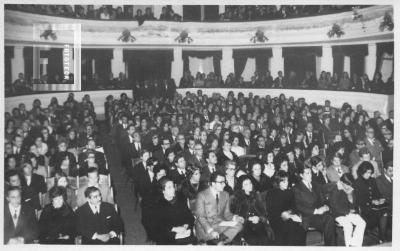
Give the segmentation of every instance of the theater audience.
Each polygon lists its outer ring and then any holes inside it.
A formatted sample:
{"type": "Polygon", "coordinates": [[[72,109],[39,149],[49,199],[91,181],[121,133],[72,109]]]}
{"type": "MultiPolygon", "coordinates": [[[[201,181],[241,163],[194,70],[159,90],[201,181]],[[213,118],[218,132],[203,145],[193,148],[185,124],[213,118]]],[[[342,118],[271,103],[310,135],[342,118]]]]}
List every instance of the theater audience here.
{"type": "Polygon", "coordinates": [[[39,242],[42,244],[74,244],[75,236],[76,235],[75,228],[75,218],[74,213],[71,207],[67,202],[67,193],[65,188],[60,186],[56,186],[49,190],[50,203],[45,206],[40,216],[39,225],[40,232],[39,237],[39,242]]]}
{"type": "Polygon", "coordinates": [[[77,229],[77,233],[82,236],[82,244],[93,245],[119,244],[118,236],[123,230],[122,220],[115,210],[112,204],[102,201],[102,195],[99,188],[92,186],[85,188],[84,194],[87,201],[76,211],[77,229]]]}
{"type": "MultiPolygon", "coordinates": [[[[130,157],[125,168],[134,185],[133,196],[141,206],[142,220],[149,240],[158,243],[176,243],[186,238],[170,239],[172,228],[167,230],[169,238],[157,236],[157,205],[164,203],[161,208],[176,206],[174,198],[169,203],[159,189],[162,178],[166,176],[176,181],[176,199],[183,195],[197,220],[196,227],[196,236],[203,244],[253,244],[259,240],[271,245],[272,238],[261,239],[262,233],[250,234],[255,228],[248,221],[248,216],[239,217],[227,209],[232,204],[228,194],[244,196],[245,200],[235,201],[242,205],[255,201],[252,195],[257,191],[267,192],[267,216],[275,233],[276,239],[280,244],[305,245],[305,232],[311,227],[323,232],[326,246],[335,244],[334,231],[334,206],[328,192],[335,191],[343,199],[343,193],[338,184],[346,174],[340,175],[337,167],[344,167],[340,164],[331,165],[326,171],[326,160],[343,153],[345,166],[348,162],[352,175],[363,169],[364,161],[372,165],[372,178],[363,178],[358,174],[354,183],[356,208],[361,206],[360,214],[367,223],[367,230],[380,225],[379,240],[386,241],[387,219],[391,214],[391,168],[384,165],[393,159],[393,155],[385,154],[393,140],[389,122],[382,119],[377,112],[371,121],[360,105],[354,109],[346,104],[336,109],[326,102],[325,106],[309,105],[302,99],[295,100],[284,96],[276,97],[240,93],[235,97],[232,91],[227,97],[217,94],[206,96],[201,92],[182,95],[173,93],[174,99],[163,99],[161,93],[151,100],[138,97],[134,100],[123,94],[117,99],[109,99],[107,121],[110,126],[112,140],[107,143],[122,153],[120,138],[129,141],[129,129],[138,155],[134,164],[130,157]],[[242,176],[251,179],[253,190],[248,195],[238,181],[242,176]],[[280,178],[279,189],[272,187],[272,180],[283,173],[290,176],[287,187],[283,186],[287,178],[280,178]],[[360,137],[366,142],[370,141],[372,150],[366,151],[360,137]],[[237,157],[245,145],[247,156],[237,157]],[[264,176],[270,180],[268,188],[264,187],[264,176]],[[153,158],[147,163],[152,153],[162,161],[158,162],[153,158]],[[381,142],[382,148],[375,149],[377,140],[381,142]],[[369,202],[369,186],[374,198],[369,202]],[[311,165],[311,169],[303,170],[303,165],[311,165]],[[356,142],[356,150],[352,151],[352,142],[356,142]],[[282,236],[294,230],[295,235],[282,236]],[[334,128],[325,133],[326,126],[334,128]],[[288,201],[293,195],[294,205],[288,201]],[[306,186],[311,182],[311,192],[306,186]],[[328,205],[333,217],[327,211],[328,207],[323,205],[328,205]],[[158,140],[158,136],[162,137],[162,145],[158,140]],[[223,167],[226,172],[218,174],[223,167]],[[286,229],[287,224],[294,229],[286,229]],[[382,152],[382,158],[376,158],[382,152]]],[[[105,156],[96,146],[96,142],[103,142],[104,132],[95,135],[97,124],[88,98],[79,103],[70,94],[67,102],[58,105],[57,99],[53,99],[49,107],[43,108],[35,100],[34,109],[28,111],[23,104],[6,116],[6,122],[13,120],[15,129],[6,136],[13,141],[5,141],[6,163],[6,176],[5,192],[13,186],[21,186],[23,201],[36,201],[37,209],[41,209],[40,196],[32,197],[25,183],[32,172],[43,179],[49,171],[51,177],[47,179],[48,187],[65,187],[67,192],[64,202],[73,208],[86,203],[85,189],[93,186],[100,188],[103,200],[114,204],[110,187],[98,175],[106,166],[105,156]],[[79,172],[88,172],[87,177],[76,179],[79,163],[79,172]],[[66,139],[73,129],[77,134],[70,137],[70,153],[66,139]],[[79,189],[75,198],[75,187],[79,189]],[[75,138],[79,139],[76,146],[75,138]]],[[[116,237],[108,228],[94,236],[86,234],[82,239],[83,243],[107,241],[116,237]],[[90,240],[99,237],[100,241],[90,240]]],[[[49,193],[43,180],[45,200],[50,203],[49,193]]],[[[347,245],[362,245],[348,240],[347,245]]],[[[366,231],[366,237],[372,234],[366,231]]]]}

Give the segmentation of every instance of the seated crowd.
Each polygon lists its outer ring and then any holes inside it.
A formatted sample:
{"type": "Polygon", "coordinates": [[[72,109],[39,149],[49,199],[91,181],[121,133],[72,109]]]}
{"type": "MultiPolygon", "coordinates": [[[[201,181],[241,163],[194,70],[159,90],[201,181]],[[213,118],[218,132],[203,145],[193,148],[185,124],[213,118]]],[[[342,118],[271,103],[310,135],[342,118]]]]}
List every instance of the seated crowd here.
{"type": "Polygon", "coordinates": [[[332,74],[329,72],[322,71],[318,79],[312,71],[306,71],[304,79],[299,78],[295,71],[290,71],[288,75],[283,75],[283,71],[278,71],[277,75],[274,79],[268,70],[264,73],[256,71],[249,81],[244,81],[242,76],[237,76],[233,73],[231,73],[226,77],[225,81],[218,75],[213,72],[206,74],[198,72],[195,77],[191,75],[190,71],[186,71],[180,81],[179,88],[192,88],[190,87],[200,88],[208,87],[215,88],[275,88],[298,89],[327,90],[354,91],[393,94],[394,92],[394,82],[393,75],[388,79],[386,83],[382,81],[382,74],[379,72],[375,73],[374,77],[371,81],[366,73],[359,77],[355,72],[350,79],[348,72],[344,72],[340,75],[337,73],[332,74]]]}
{"type": "MultiPolygon", "coordinates": [[[[226,6],[224,13],[220,14],[220,21],[258,21],[267,20],[282,19],[302,17],[319,15],[323,15],[337,13],[341,12],[350,11],[356,6],[348,5],[252,5],[248,6],[242,5],[236,6],[226,6]]],[[[359,7],[367,7],[365,6],[358,6],[359,7]]]]}
{"type": "Polygon", "coordinates": [[[33,5],[23,4],[25,5],[8,5],[6,9],[10,9],[23,11],[47,15],[59,16],[72,18],[87,19],[112,20],[136,20],[141,24],[146,20],[178,21],[181,21],[182,17],[178,14],[174,12],[171,5],[162,6],[162,11],[159,17],[155,17],[151,7],[146,7],[144,13],[142,9],[138,9],[135,14],[132,5],[126,6],[119,6],[115,8],[111,5],[103,5],[99,8],[95,9],[94,5],[39,5],[33,5]]]}
{"type": "Polygon", "coordinates": [[[107,121],[112,127],[111,133],[120,151],[122,164],[133,185],[133,195],[142,212],[142,221],[148,240],[157,244],[258,245],[307,245],[307,232],[318,231],[323,234],[325,245],[363,246],[364,236],[377,236],[375,243],[381,243],[391,239],[393,157],[393,110],[385,121],[377,111],[371,119],[361,105],[353,108],[347,102],[340,108],[332,107],[328,99],[323,105],[307,104],[303,98],[295,100],[282,94],[278,97],[262,96],[250,94],[246,98],[241,92],[236,96],[231,91],[226,98],[215,92],[210,98],[198,89],[197,93],[175,94],[170,98],[132,99],[122,93],[119,100],[109,96],[106,103],[107,121]],[[342,243],[336,228],[342,229],[342,243]]]}
{"type": "MultiPolygon", "coordinates": [[[[174,12],[171,5],[167,5],[162,8],[162,12],[159,17],[155,17],[151,7],[147,7],[144,12],[140,9],[134,14],[132,5],[123,7],[119,6],[115,8],[111,5],[104,5],[97,9],[92,5],[26,5],[10,5],[6,8],[41,14],[67,17],[71,18],[123,20],[136,20],[140,22],[147,20],[178,21],[182,21],[182,16],[174,12]]],[[[256,21],[280,19],[294,18],[337,13],[348,11],[352,11],[353,8],[360,8],[369,7],[369,5],[353,6],[355,5],[235,5],[226,5],[224,13],[220,14],[219,21],[256,21]]],[[[215,20],[208,20],[206,17],[205,21],[217,21],[215,20]]]]}
{"type": "MultiPolygon", "coordinates": [[[[393,74],[384,83],[381,72],[376,72],[371,81],[366,73],[359,77],[355,72],[350,79],[348,72],[344,72],[340,75],[337,73],[332,74],[329,72],[322,71],[318,79],[312,71],[306,71],[304,79],[299,78],[295,72],[291,71],[286,77],[281,70],[274,79],[269,71],[263,73],[256,71],[249,81],[244,81],[242,76],[236,76],[231,72],[224,81],[221,76],[213,72],[208,73],[208,74],[197,72],[195,77],[191,75],[191,71],[185,71],[179,83],[178,88],[267,88],[294,89],[328,90],[341,91],[349,91],[366,92],[386,94],[394,94],[394,81],[393,74]]],[[[170,89],[172,94],[177,87],[174,79],[150,79],[143,81],[135,81],[128,79],[124,73],[120,72],[116,78],[112,73],[108,74],[108,78],[102,78],[96,73],[92,76],[82,75],[81,82],[82,90],[128,89],[133,89],[135,94],[138,96],[152,97],[150,96],[160,97],[164,91],[163,89],[170,89]]],[[[28,79],[21,72],[18,79],[11,83],[5,84],[5,92],[6,96],[19,95],[32,93],[32,86],[36,80],[28,79]]],[[[46,75],[36,82],[42,84],[48,83],[46,75]]],[[[70,81],[58,81],[54,83],[70,83],[70,81]]],[[[73,74],[69,79],[74,79],[73,74]]],[[[56,74],[55,79],[59,79],[56,74]]]]}
{"type": "Polygon", "coordinates": [[[23,103],[9,113],[5,113],[5,150],[4,154],[5,162],[5,194],[4,243],[9,244],[34,243],[49,244],[120,244],[119,236],[123,229],[122,221],[117,213],[108,167],[96,119],[96,114],[89,95],[84,96],[81,102],[76,101],[72,92],[63,104],[59,104],[57,98],[53,97],[48,107],[42,107],[41,102],[37,99],[33,101],[33,108],[28,111],[23,103]]]}
{"type": "MultiPolygon", "coordinates": [[[[226,98],[215,92],[210,98],[200,90],[196,93],[188,92],[183,96],[175,92],[153,98],[134,95],[130,98],[124,93],[117,99],[110,95],[105,101],[105,116],[112,140],[121,155],[121,163],[133,185],[133,197],[142,209],[142,223],[149,240],[157,244],[260,245],[307,245],[307,231],[322,231],[325,245],[362,246],[364,236],[377,236],[376,242],[383,242],[391,239],[393,156],[393,110],[385,121],[377,111],[371,119],[361,105],[353,108],[347,102],[340,108],[332,107],[328,99],[323,105],[307,104],[303,98],[296,100],[283,94],[277,97],[229,93],[226,98]],[[343,228],[344,242],[340,243],[336,229],[343,228]]],[[[88,94],[79,103],[71,92],[64,104],[59,104],[57,98],[53,98],[47,107],[42,107],[40,100],[34,100],[32,109],[28,111],[23,103],[5,115],[5,243],[44,243],[71,244],[79,242],[83,244],[117,244],[124,225],[113,206],[114,200],[106,157],[101,148],[103,142],[93,105],[88,94]]]]}

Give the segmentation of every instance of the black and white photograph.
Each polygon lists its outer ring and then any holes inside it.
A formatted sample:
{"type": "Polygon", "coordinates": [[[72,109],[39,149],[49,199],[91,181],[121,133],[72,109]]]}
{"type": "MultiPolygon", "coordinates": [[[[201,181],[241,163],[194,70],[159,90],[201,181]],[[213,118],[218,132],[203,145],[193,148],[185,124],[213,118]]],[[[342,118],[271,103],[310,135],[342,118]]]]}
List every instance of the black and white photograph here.
{"type": "Polygon", "coordinates": [[[31,244],[18,247],[53,245],[65,249],[68,244],[83,250],[86,245],[134,245],[138,248],[151,245],[230,246],[248,246],[277,249],[283,247],[388,247],[396,250],[396,236],[399,232],[399,202],[393,191],[400,193],[396,182],[399,171],[394,166],[399,160],[394,153],[394,120],[399,116],[395,103],[395,24],[400,5],[394,1],[327,1],[323,2],[287,1],[79,1],[73,0],[48,2],[32,1],[3,1],[3,47],[1,73],[3,80],[1,87],[2,102],[3,144],[3,207],[2,246],[10,251],[13,244],[31,244]]]}

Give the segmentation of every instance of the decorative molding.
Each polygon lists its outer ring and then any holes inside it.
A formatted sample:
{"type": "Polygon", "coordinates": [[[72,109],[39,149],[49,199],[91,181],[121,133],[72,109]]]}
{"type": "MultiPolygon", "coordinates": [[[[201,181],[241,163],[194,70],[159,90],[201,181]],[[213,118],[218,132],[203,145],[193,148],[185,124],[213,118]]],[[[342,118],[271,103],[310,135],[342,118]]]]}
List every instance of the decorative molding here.
{"type": "Polygon", "coordinates": [[[393,7],[389,5],[381,5],[365,8],[359,10],[366,28],[365,33],[360,27],[360,23],[353,21],[351,11],[342,13],[300,18],[264,21],[244,22],[217,22],[213,23],[203,22],[180,22],[158,21],[146,21],[140,27],[137,22],[127,21],[103,20],[89,20],[49,16],[9,10],[5,10],[4,36],[6,45],[21,44],[28,44],[33,45],[46,43],[55,46],[73,42],[73,37],[57,32],[57,40],[51,41],[32,37],[32,24],[54,24],[79,23],[81,27],[81,39],[82,47],[115,47],[130,44],[135,47],[169,47],[178,45],[195,47],[211,47],[220,46],[244,47],[265,46],[261,43],[254,43],[248,39],[254,36],[254,31],[260,30],[268,35],[268,45],[299,46],[306,44],[338,43],[327,36],[326,32],[337,22],[347,34],[339,39],[340,43],[347,41],[351,43],[363,43],[367,41],[393,41],[393,31],[386,29],[382,31],[379,28],[385,13],[393,14],[393,7]],[[115,27],[129,27],[129,31],[133,34],[136,40],[134,44],[121,42],[117,40],[121,35],[121,31],[115,27]],[[194,40],[189,43],[174,43],[174,41],[182,31],[190,31],[190,37],[194,40]]]}
{"type": "Polygon", "coordinates": [[[392,31],[394,29],[394,25],[392,15],[387,12],[386,12],[383,18],[383,20],[380,24],[379,29],[381,31],[387,30],[392,31]]]}
{"type": "Polygon", "coordinates": [[[41,32],[40,38],[42,38],[42,37],[46,40],[48,40],[49,36],[52,40],[57,40],[57,36],[55,32],[52,29],[51,25],[49,23],[48,28],[49,29],[45,30],[42,34],[41,32]]]}
{"type": "Polygon", "coordinates": [[[174,41],[176,41],[180,43],[187,43],[189,44],[194,41],[193,40],[189,35],[189,34],[187,30],[182,30],[184,31],[181,31],[179,35],[176,37],[174,41]]]}
{"type": "Polygon", "coordinates": [[[136,40],[136,38],[135,37],[131,35],[131,33],[128,29],[124,29],[122,32],[121,36],[117,39],[120,41],[125,42],[127,43],[128,42],[135,42],[136,40]]]}
{"type": "Polygon", "coordinates": [[[254,36],[250,38],[250,41],[254,43],[261,42],[259,43],[264,43],[268,41],[269,39],[265,36],[263,31],[261,30],[257,30],[254,36]]]}
{"type": "Polygon", "coordinates": [[[327,34],[329,38],[331,38],[335,36],[338,38],[339,38],[346,33],[342,30],[342,28],[339,24],[335,23],[336,24],[333,24],[331,28],[328,32],[327,34]]]}

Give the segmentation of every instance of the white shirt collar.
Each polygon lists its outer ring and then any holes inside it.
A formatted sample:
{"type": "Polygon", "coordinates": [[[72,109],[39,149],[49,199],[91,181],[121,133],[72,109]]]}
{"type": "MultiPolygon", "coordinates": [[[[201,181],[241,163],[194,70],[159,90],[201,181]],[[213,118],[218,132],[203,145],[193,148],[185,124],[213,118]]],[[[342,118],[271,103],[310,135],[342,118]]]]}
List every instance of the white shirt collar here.
{"type": "Polygon", "coordinates": [[[21,209],[21,205],[20,204],[17,208],[13,207],[10,203],[8,204],[11,215],[13,218],[13,216],[15,212],[16,210],[17,212],[17,217],[19,217],[21,209]]]}
{"type": "MultiPolygon", "coordinates": [[[[94,215],[96,212],[96,206],[91,204],[92,203],[88,203],[94,215]]],[[[100,214],[100,205],[101,204],[97,205],[97,209],[100,214]]]]}
{"type": "Polygon", "coordinates": [[[392,182],[393,179],[389,177],[385,174],[384,173],[385,178],[390,182],[392,182]]]}
{"type": "Polygon", "coordinates": [[[305,184],[305,185],[307,188],[311,188],[312,190],[312,186],[311,182],[309,183],[304,180],[301,181],[305,184]]]}

